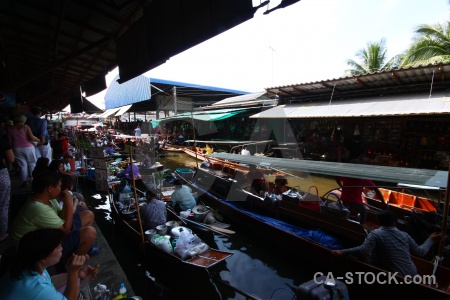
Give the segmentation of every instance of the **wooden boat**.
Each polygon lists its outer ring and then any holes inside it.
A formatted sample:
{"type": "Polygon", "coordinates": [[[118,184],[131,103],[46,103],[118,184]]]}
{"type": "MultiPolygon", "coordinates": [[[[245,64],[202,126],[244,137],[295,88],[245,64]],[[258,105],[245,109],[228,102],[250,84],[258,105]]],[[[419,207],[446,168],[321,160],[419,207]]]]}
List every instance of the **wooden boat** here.
{"type": "MultiPolygon", "coordinates": [[[[178,267],[185,266],[203,269],[207,269],[219,263],[224,261],[233,254],[232,252],[217,250],[210,247],[205,253],[183,260],[175,253],[169,253],[162,250],[154,245],[149,241],[145,241],[142,245],[143,238],[139,230],[131,225],[124,217],[118,208],[114,199],[114,196],[109,197],[111,210],[111,215],[116,224],[118,225],[130,240],[138,247],[139,245],[143,247],[146,259],[154,260],[156,257],[178,267]]],[[[172,210],[168,210],[168,220],[174,220],[183,226],[188,227],[188,225],[179,218],[172,210]]]]}
{"type": "Polygon", "coordinates": [[[364,190],[363,195],[364,200],[370,205],[376,207],[384,209],[388,207],[394,211],[395,211],[398,217],[404,217],[410,214],[411,211],[424,212],[433,212],[442,211],[443,207],[439,205],[439,203],[433,200],[426,198],[417,196],[400,191],[396,191],[391,189],[379,188],[380,191],[384,199],[379,199],[377,195],[370,195],[367,190],[364,190]]]}
{"type": "MultiPolygon", "coordinates": [[[[255,213],[255,207],[250,206],[248,201],[232,201],[237,192],[231,188],[234,182],[228,182],[216,177],[211,177],[205,181],[205,177],[197,176],[203,172],[199,169],[191,181],[183,178],[188,185],[199,193],[202,201],[218,210],[223,214],[228,217],[268,239],[273,243],[286,246],[286,250],[294,250],[296,256],[300,261],[306,257],[308,261],[314,260],[321,265],[321,270],[332,272],[336,274],[359,271],[374,274],[378,274],[384,271],[351,257],[333,257],[329,249],[317,243],[295,234],[292,228],[292,222],[285,229],[276,218],[269,221],[263,221],[265,217],[255,213]],[[218,199],[219,192],[224,193],[228,192],[228,202],[226,198],[218,199]]],[[[320,212],[312,211],[284,201],[280,205],[278,212],[293,220],[300,220],[332,232],[338,237],[344,240],[343,244],[348,247],[358,245],[364,240],[366,233],[362,227],[357,223],[340,220],[330,216],[325,218],[320,212]]],[[[435,274],[440,288],[435,288],[425,285],[416,284],[412,285],[375,285],[361,284],[361,288],[370,289],[376,298],[385,297],[390,298],[393,294],[402,295],[402,298],[422,298],[429,297],[433,299],[448,299],[450,295],[446,291],[449,285],[450,270],[439,265],[435,274]]],[[[433,264],[423,259],[412,257],[420,274],[432,274],[433,264]]]]}

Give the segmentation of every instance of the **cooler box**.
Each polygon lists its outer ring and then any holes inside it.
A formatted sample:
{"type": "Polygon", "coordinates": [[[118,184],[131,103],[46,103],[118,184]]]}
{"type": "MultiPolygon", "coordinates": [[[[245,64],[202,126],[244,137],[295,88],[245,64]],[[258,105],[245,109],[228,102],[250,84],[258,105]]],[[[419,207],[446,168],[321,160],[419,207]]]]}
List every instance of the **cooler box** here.
{"type": "Polygon", "coordinates": [[[302,300],[337,300],[339,299],[346,300],[350,299],[349,296],[347,287],[344,282],[336,279],[329,284],[325,282],[327,278],[326,276],[322,276],[304,283],[299,286],[296,290],[296,295],[297,299],[302,300]]]}
{"type": "Polygon", "coordinates": [[[176,168],[176,172],[183,178],[186,180],[191,180],[195,172],[188,168],[176,168]]]}

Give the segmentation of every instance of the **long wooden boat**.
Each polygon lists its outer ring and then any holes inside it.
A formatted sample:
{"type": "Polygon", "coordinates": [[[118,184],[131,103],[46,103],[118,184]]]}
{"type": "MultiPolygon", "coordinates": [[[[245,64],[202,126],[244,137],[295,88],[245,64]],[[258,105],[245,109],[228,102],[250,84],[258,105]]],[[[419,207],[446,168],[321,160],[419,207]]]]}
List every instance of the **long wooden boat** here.
{"type": "MultiPolygon", "coordinates": [[[[169,253],[162,250],[154,245],[149,241],[145,241],[143,245],[142,244],[142,236],[139,230],[135,228],[125,219],[123,214],[119,211],[113,196],[109,197],[111,211],[111,215],[116,224],[117,224],[136,247],[143,246],[145,254],[145,258],[154,259],[156,257],[178,267],[190,267],[203,269],[207,269],[223,261],[234,254],[231,252],[218,250],[210,247],[205,253],[183,260],[174,252],[169,253]]],[[[188,227],[188,224],[184,223],[179,217],[170,210],[168,210],[168,221],[173,220],[184,226],[188,227]]]]}
{"type": "Polygon", "coordinates": [[[411,211],[424,212],[429,212],[433,213],[438,211],[442,211],[442,206],[437,201],[403,192],[390,189],[383,188],[379,188],[380,191],[384,199],[380,199],[377,195],[370,195],[367,190],[364,190],[363,195],[364,200],[370,205],[375,207],[382,208],[387,208],[391,209],[396,212],[398,217],[404,217],[410,214],[411,211]]]}
{"type": "MultiPolygon", "coordinates": [[[[292,223],[286,223],[275,218],[270,218],[256,213],[255,207],[250,206],[248,201],[229,201],[225,198],[218,198],[219,192],[225,193],[233,184],[217,178],[211,177],[207,179],[199,174],[205,174],[198,169],[196,175],[191,180],[181,177],[189,185],[200,194],[203,202],[217,209],[226,216],[240,223],[273,242],[281,245],[285,245],[287,250],[294,250],[297,254],[295,258],[307,257],[307,261],[315,260],[321,266],[321,270],[326,270],[335,274],[342,274],[346,272],[371,272],[371,274],[378,274],[384,271],[351,257],[333,257],[329,249],[304,237],[297,235],[292,223]]],[[[295,220],[301,220],[332,232],[344,240],[345,246],[353,246],[361,244],[367,234],[359,224],[333,218],[325,219],[323,214],[283,201],[280,205],[279,212],[295,220]]],[[[368,288],[377,295],[374,299],[381,297],[386,297],[390,298],[393,294],[402,295],[402,298],[421,298],[430,297],[434,299],[448,299],[450,295],[445,291],[449,284],[450,270],[439,265],[435,274],[440,288],[433,288],[429,286],[416,284],[412,285],[372,285],[362,284],[363,289],[368,288]]],[[[432,274],[433,264],[428,261],[413,256],[413,258],[420,274],[432,274]]],[[[228,190],[229,200],[237,196],[236,191],[228,190]]]]}

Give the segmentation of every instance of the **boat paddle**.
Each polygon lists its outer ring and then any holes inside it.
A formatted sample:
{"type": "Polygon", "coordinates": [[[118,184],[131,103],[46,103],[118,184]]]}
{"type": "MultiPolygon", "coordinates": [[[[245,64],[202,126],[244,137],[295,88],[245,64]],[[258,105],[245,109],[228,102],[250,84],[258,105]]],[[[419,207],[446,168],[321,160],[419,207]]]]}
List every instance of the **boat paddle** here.
{"type": "Polygon", "coordinates": [[[196,225],[202,227],[206,228],[214,232],[219,233],[226,235],[233,234],[235,233],[235,231],[210,225],[206,224],[199,223],[195,221],[185,218],[180,216],[179,218],[184,221],[186,221],[196,225]]]}

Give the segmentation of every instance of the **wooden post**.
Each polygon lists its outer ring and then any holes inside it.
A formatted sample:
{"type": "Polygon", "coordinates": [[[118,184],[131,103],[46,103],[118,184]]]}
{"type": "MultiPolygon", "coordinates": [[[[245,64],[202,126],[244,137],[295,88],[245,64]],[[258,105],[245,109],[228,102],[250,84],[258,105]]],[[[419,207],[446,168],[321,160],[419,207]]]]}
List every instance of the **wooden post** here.
{"type": "MultiPolygon", "coordinates": [[[[449,213],[450,196],[449,192],[450,182],[450,173],[447,179],[446,197],[445,195],[444,209],[441,233],[446,234],[447,226],[447,221],[449,213]]],[[[439,251],[438,253],[439,257],[443,257],[444,250],[445,244],[445,240],[442,240],[439,244],[439,251]]],[[[450,172],[450,163],[449,165],[449,174],[450,172]]]]}
{"type": "Polygon", "coordinates": [[[141,236],[141,247],[144,257],[145,255],[145,250],[144,246],[145,242],[145,238],[140,214],[139,200],[137,196],[135,181],[134,174],[134,169],[132,156],[133,152],[133,147],[131,146],[129,147],[130,151],[130,157],[131,175],[133,187],[135,202],[137,213],[137,217],[139,225],[141,236]]]}

